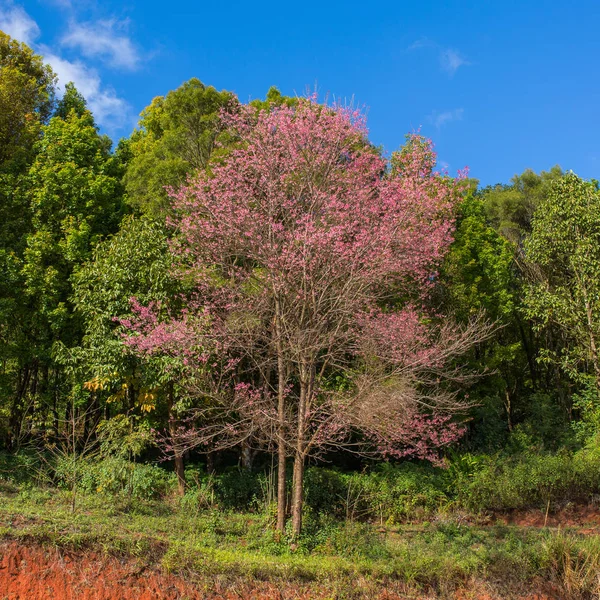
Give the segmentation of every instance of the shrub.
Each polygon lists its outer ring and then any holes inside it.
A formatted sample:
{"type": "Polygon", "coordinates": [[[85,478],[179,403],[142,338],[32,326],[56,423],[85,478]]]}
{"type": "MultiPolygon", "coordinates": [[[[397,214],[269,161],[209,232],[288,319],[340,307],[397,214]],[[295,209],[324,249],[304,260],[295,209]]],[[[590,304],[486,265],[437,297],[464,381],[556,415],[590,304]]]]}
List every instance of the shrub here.
{"type": "MultiPolygon", "coordinates": [[[[175,482],[173,474],[155,465],[135,463],[119,458],[108,458],[101,461],[88,461],[82,462],[78,484],[78,488],[85,493],[91,494],[100,493],[111,495],[124,495],[132,498],[148,500],[158,498],[167,494],[173,489],[175,482]]],[[[66,459],[58,459],[55,465],[55,477],[59,486],[64,487],[65,478],[63,474],[71,468],[66,459]]]]}
{"type": "Polygon", "coordinates": [[[316,513],[320,513],[334,515],[340,517],[345,516],[345,504],[348,492],[349,476],[334,470],[320,467],[311,467],[305,471],[305,504],[316,513]]]}
{"type": "Polygon", "coordinates": [[[254,507],[260,500],[262,489],[259,481],[258,476],[246,470],[242,470],[236,467],[232,467],[227,469],[221,474],[214,478],[214,483],[215,493],[219,506],[223,509],[246,510],[254,507]]]}
{"type": "Polygon", "coordinates": [[[12,454],[5,452],[0,452],[0,481],[8,482],[18,484],[30,482],[39,482],[43,477],[43,465],[39,457],[36,453],[22,451],[17,454],[12,454]]]}
{"type": "Polygon", "coordinates": [[[594,452],[585,450],[573,454],[565,451],[554,454],[527,454],[516,457],[504,457],[500,455],[488,457],[468,481],[463,481],[461,486],[457,487],[459,502],[468,509],[474,511],[537,508],[545,507],[548,503],[587,502],[600,491],[600,456],[594,452]]]}

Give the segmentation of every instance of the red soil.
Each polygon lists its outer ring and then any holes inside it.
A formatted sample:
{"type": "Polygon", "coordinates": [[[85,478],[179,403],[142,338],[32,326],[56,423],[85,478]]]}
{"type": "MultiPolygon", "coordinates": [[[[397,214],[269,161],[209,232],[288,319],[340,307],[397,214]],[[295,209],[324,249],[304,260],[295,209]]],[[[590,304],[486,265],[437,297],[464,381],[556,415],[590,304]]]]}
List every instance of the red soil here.
{"type": "MultiPolygon", "coordinates": [[[[300,586],[285,583],[280,585],[260,581],[235,583],[230,581],[223,585],[217,581],[201,581],[195,584],[177,576],[164,573],[157,569],[143,567],[131,560],[120,560],[89,551],[76,554],[38,546],[20,544],[16,542],[0,542],[0,600],[212,600],[309,600],[321,598],[331,598],[331,592],[321,591],[304,585],[300,586]]],[[[404,600],[401,596],[383,591],[378,600],[404,600]]]]}
{"type": "MultiPolygon", "coordinates": [[[[162,572],[156,568],[142,566],[131,559],[121,560],[94,552],[72,553],[56,549],[7,541],[0,543],[0,600],[226,600],[315,600],[335,597],[331,589],[319,589],[316,585],[284,583],[279,584],[256,581],[247,582],[227,580],[221,583],[218,578],[212,581],[201,580],[194,583],[177,576],[162,572]]],[[[464,588],[443,595],[445,599],[466,600],[505,600],[509,597],[488,590],[482,582],[474,582],[464,588]]],[[[428,594],[418,595],[380,589],[376,594],[366,591],[364,597],[375,600],[418,600],[432,599],[438,596],[428,594]]],[[[511,597],[517,600],[557,600],[560,596],[538,593],[525,595],[516,594],[511,597]]],[[[362,587],[359,582],[355,582],[355,592],[362,587]]]]}
{"type": "Polygon", "coordinates": [[[547,519],[545,511],[541,510],[518,511],[497,515],[498,520],[502,521],[508,524],[515,525],[522,527],[561,527],[578,528],[580,533],[600,533],[600,509],[594,506],[571,505],[558,511],[553,511],[548,514],[547,519]]]}

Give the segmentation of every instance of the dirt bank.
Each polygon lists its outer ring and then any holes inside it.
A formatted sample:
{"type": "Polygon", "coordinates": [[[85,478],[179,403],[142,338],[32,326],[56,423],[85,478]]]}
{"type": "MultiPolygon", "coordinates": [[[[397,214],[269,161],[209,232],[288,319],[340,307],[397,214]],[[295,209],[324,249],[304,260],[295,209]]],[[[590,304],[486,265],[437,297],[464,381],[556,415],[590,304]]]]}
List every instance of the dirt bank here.
{"type": "MultiPolygon", "coordinates": [[[[360,591],[366,582],[354,582],[343,590],[321,589],[312,584],[282,583],[278,584],[256,581],[248,582],[216,579],[210,581],[194,578],[191,573],[189,579],[161,572],[158,568],[144,566],[131,559],[119,559],[91,551],[77,553],[13,541],[0,542],[0,600],[223,600],[309,600],[341,598],[365,598],[383,600],[431,599],[441,597],[459,600],[506,600],[508,596],[489,590],[485,584],[474,583],[462,589],[439,596],[431,594],[407,593],[386,589],[360,591]]],[[[543,594],[514,594],[514,600],[553,600],[559,596],[543,594]]]]}

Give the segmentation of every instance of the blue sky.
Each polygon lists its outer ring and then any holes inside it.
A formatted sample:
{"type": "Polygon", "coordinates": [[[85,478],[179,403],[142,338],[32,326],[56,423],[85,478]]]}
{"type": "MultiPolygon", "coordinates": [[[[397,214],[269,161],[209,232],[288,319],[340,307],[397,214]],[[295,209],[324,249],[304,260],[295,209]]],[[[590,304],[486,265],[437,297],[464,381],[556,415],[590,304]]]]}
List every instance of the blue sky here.
{"type": "Polygon", "coordinates": [[[441,164],[447,164],[451,172],[469,165],[471,175],[485,184],[505,182],[528,167],[538,171],[558,164],[585,177],[600,177],[600,77],[600,1],[557,2],[553,1],[460,1],[296,2],[227,2],[127,0],[0,0],[0,29],[30,44],[52,64],[63,84],[72,79],[87,98],[103,130],[116,139],[130,133],[141,110],[157,95],[162,95],[194,76],[220,89],[234,90],[242,101],[263,96],[272,84],[286,94],[303,94],[308,88],[367,108],[371,140],[389,152],[401,145],[405,133],[419,128],[435,142],[441,164]]]}

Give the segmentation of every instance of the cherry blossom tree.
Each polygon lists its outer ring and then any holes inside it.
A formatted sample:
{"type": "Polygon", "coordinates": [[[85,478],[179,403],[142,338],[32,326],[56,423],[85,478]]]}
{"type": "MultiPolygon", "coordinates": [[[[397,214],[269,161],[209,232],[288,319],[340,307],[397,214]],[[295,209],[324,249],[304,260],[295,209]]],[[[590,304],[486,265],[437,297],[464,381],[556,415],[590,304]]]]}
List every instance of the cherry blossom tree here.
{"type": "MultiPolygon", "coordinates": [[[[197,288],[182,320],[134,328],[129,343],[149,353],[168,348],[202,370],[204,376],[195,380],[197,397],[210,397],[186,437],[189,443],[235,443],[252,435],[263,444],[278,448],[278,530],[284,530],[286,515],[286,461],[293,456],[292,525],[295,536],[301,531],[304,469],[308,457],[333,446],[354,446],[356,450],[394,456],[434,457],[434,451],[457,440],[463,429],[451,418],[469,404],[455,389],[468,376],[455,366],[455,359],[491,331],[480,318],[462,329],[423,308],[437,277],[436,268],[452,240],[452,208],[461,191],[461,181],[435,171],[435,155],[430,141],[412,134],[401,152],[394,155],[391,165],[369,144],[364,119],[358,111],[321,105],[309,97],[293,107],[278,107],[269,112],[246,107],[223,117],[235,144],[222,160],[172,194],[176,235],[172,247],[180,275],[197,288]]],[[[146,309],[140,309],[147,325],[152,319],[146,309]]]]}

